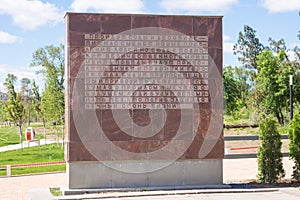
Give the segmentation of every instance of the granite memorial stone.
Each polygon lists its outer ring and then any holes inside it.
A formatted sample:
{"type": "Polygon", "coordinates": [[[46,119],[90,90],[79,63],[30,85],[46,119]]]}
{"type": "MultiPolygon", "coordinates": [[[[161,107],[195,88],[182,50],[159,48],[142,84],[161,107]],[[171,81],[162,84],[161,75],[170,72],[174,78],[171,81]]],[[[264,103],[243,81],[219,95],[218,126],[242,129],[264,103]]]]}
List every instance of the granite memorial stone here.
{"type": "Polygon", "coordinates": [[[156,186],[181,186],[205,184],[222,184],[222,162],[224,151],[222,111],[222,17],[145,15],[121,14],[66,13],[66,22],[66,113],[67,135],[66,156],[69,188],[149,187],[156,186]]]}

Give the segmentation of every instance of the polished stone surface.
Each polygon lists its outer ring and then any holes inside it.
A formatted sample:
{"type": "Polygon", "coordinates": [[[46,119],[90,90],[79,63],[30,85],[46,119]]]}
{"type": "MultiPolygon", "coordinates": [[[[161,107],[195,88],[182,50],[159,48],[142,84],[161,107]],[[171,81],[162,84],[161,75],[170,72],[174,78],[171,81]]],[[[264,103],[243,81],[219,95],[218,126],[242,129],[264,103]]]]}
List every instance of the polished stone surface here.
{"type": "Polygon", "coordinates": [[[222,184],[222,161],[224,154],[223,125],[222,115],[223,111],[222,64],[222,17],[113,14],[66,13],[66,18],[66,115],[67,141],[65,154],[68,164],[69,188],[126,187],[208,184],[222,184]]]}
{"type": "MultiPolygon", "coordinates": [[[[68,135],[68,150],[67,161],[90,161],[97,160],[81,141],[87,140],[88,144],[98,148],[105,155],[100,158],[104,160],[127,159],[126,156],[118,158],[110,156],[110,146],[114,145],[126,151],[137,153],[144,153],[156,151],[165,146],[172,140],[176,140],[176,144],[179,145],[185,142],[186,138],[173,138],[178,132],[181,115],[180,109],[167,109],[167,118],[164,125],[156,134],[152,134],[155,129],[155,123],[148,129],[150,137],[135,137],[133,123],[143,126],[147,126],[151,120],[149,117],[149,109],[130,109],[131,119],[124,116],[121,127],[116,123],[111,109],[98,109],[94,110],[98,118],[98,122],[106,137],[104,140],[99,141],[99,137],[93,137],[92,134],[100,134],[96,131],[88,129],[94,127],[89,125],[89,118],[82,117],[82,120],[86,120],[86,131],[95,131],[86,138],[81,136],[85,133],[78,133],[78,129],[74,120],[74,111],[80,110],[82,116],[86,116],[92,110],[81,110],[85,102],[85,81],[84,76],[80,75],[80,70],[85,60],[86,47],[85,40],[86,34],[114,34],[143,27],[157,27],[177,31],[188,36],[208,36],[208,55],[212,58],[209,59],[208,68],[214,62],[218,69],[220,74],[222,70],[222,17],[180,16],[142,15],[106,14],[87,14],[69,13],[66,15],[67,25],[67,88],[68,88],[66,96],[67,108],[66,110],[68,135]],[[77,95],[72,94],[76,89],[77,95]]],[[[212,109],[211,98],[209,102],[200,104],[197,112],[201,115],[195,116],[193,120],[200,120],[199,126],[190,125],[190,129],[185,129],[183,134],[194,134],[194,138],[189,147],[182,154],[178,159],[199,159],[199,151],[202,144],[207,133],[211,118],[212,109]]],[[[209,153],[204,158],[223,158],[223,151],[224,147],[222,133],[212,136],[216,143],[209,153]]],[[[215,85],[219,94],[222,90],[222,85],[215,85]]],[[[222,115],[221,108],[217,108],[218,115],[222,115]]],[[[161,155],[160,159],[167,159],[167,153],[165,157],[161,155]]],[[[151,35],[155,34],[155,28],[153,33],[149,32],[147,34],[151,35]]],[[[171,149],[176,152],[176,145],[171,149]]],[[[133,158],[129,156],[128,159],[133,158]]]]}

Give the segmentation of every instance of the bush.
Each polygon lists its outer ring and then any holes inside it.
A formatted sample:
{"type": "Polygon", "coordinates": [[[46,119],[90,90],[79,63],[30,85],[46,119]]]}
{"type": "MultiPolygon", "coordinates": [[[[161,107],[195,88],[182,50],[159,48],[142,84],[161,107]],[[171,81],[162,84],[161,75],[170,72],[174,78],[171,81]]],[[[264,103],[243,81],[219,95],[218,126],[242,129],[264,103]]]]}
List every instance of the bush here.
{"type": "Polygon", "coordinates": [[[300,182],[300,115],[298,114],[296,114],[290,124],[289,134],[288,135],[290,140],[289,149],[289,156],[294,162],[293,171],[292,175],[293,181],[300,182]]]}
{"type": "Polygon", "coordinates": [[[285,176],[285,173],[283,167],[282,160],[281,145],[282,147],[281,136],[277,129],[275,121],[270,119],[265,119],[259,126],[259,130],[260,146],[258,150],[258,181],[264,183],[274,183],[285,176]]]}

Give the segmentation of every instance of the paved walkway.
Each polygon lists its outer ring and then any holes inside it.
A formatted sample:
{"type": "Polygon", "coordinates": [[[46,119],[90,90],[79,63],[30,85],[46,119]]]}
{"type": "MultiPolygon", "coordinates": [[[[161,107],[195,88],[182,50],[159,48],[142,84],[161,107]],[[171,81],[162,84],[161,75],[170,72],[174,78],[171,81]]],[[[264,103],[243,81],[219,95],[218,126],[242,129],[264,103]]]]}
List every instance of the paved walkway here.
{"type": "Polygon", "coordinates": [[[52,140],[46,140],[42,139],[38,141],[30,141],[32,142],[24,141],[22,142],[22,146],[21,144],[17,144],[11,145],[0,147],[0,152],[3,152],[12,150],[16,150],[18,149],[31,147],[35,146],[49,144],[57,142],[52,140]]]}
{"type": "MultiPolygon", "coordinates": [[[[256,180],[256,176],[258,172],[257,162],[257,158],[248,158],[246,159],[224,159],[223,162],[223,175],[224,183],[228,183],[239,182],[247,180],[256,180]]],[[[285,178],[291,178],[293,163],[294,162],[287,157],[283,157],[283,165],[285,172],[285,178]]]]}
{"type": "MultiPolygon", "coordinates": [[[[67,178],[65,173],[58,173],[54,174],[36,175],[29,176],[25,176],[5,178],[0,178],[0,200],[17,200],[28,199],[29,194],[28,193],[29,190],[35,188],[63,187],[67,187],[67,178]]],[[[239,182],[247,180],[256,179],[257,169],[257,160],[253,158],[249,159],[224,159],[224,183],[228,183],[239,182]]],[[[255,198],[262,199],[259,193],[246,195],[244,194],[234,194],[238,196],[234,196],[227,194],[216,194],[212,196],[207,194],[199,196],[191,195],[176,197],[167,196],[158,198],[163,199],[207,199],[216,200],[223,199],[221,200],[232,199],[257,199],[255,198]]],[[[265,199],[270,199],[274,200],[279,199],[288,199],[293,200],[292,196],[300,198],[294,195],[295,191],[293,189],[292,195],[286,192],[280,191],[273,193],[264,194],[265,199]]],[[[293,162],[288,159],[289,158],[284,158],[283,161],[286,172],[286,178],[290,178],[292,169],[293,162]]],[[[144,197],[142,198],[126,198],[129,199],[151,199],[150,197],[144,197]]],[[[158,199],[157,195],[156,197],[152,199],[158,199]]]]}
{"type": "Polygon", "coordinates": [[[0,178],[0,199],[3,200],[28,200],[29,194],[29,190],[33,188],[39,188],[60,187],[66,187],[66,174],[64,173],[55,173],[55,174],[33,175],[15,177],[5,178],[0,178]]]}

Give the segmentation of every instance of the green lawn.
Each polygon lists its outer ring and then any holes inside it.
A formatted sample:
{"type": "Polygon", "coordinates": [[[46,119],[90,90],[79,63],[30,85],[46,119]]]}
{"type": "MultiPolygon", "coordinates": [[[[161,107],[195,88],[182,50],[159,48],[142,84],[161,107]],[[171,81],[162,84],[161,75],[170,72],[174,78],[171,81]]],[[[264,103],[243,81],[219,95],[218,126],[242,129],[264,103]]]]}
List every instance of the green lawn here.
{"type": "MultiPolygon", "coordinates": [[[[11,169],[11,175],[13,176],[18,175],[35,174],[43,173],[56,172],[65,172],[66,170],[66,165],[64,164],[60,164],[62,165],[57,165],[41,166],[35,167],[19,168],[15,168],[11,169]]],[[[6,170],[4,169],[0,169],[0,177],[2,176],[6,176],[6,170]]]]}
{"type": "MultiPolygon", "coordinates": [[[[20,142],[19,131],[18,127],[14,126],[2,126],[4,127],[0,127],[0,147],[3,146],[11,145],[15,144],[19,144],[20,142]]],[[[36,134],[36,139],[42,139],[45,137],[41,134],[36,134]]],[[[25,126],[22,131],[22,136],[23,142],[25,139],[25,134],[24,136],[25,126]]]]}
{"type": "MultiPolygon", "coordinates": [[[[64,159],[64,152],[61,146],[59,146],[56,144],[50,144],[48,145],[44,145],[40,147],[36,146],[37,147],[24,148],[22,151],[21,149],[4,152],[0,152],[0,166],[7,165],[19,164],[36,163],[42,162],[63,161],[64,159]]],[[[65,165],[51,165],[47,166],[38,166],[23,168],[12,168],[12,175],[25,174],[60,171],[65,171],[65,165]]],[[[0,172],[0,176],[6,175],[6,170],[1,168],[0,172]]]]}
{"type": "Polygon", "coordinates": [[[18,132],[18,128],[15,126],[10,126],[12,127],[7,126],[5,127],[0,127],[0,147],[9,145],[16,144],[20,143],[20,138],[18,132]]]}
{"type": "Polygon", "coordinates": [[[241,117],[237,119],[236,119],[232,116],[228,115],[224,115],[224,124],[228,125],[229,124],[254,124],[254,122],[250,122],[252,121],[247,117],[241,117]]]}

